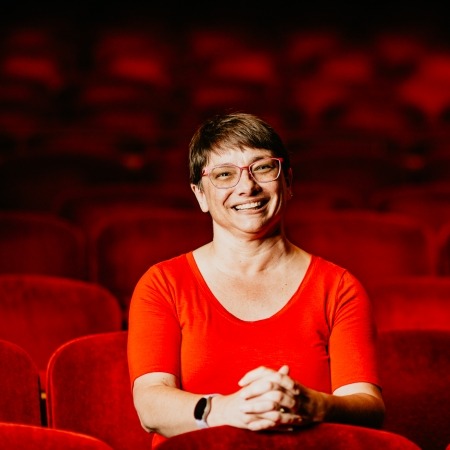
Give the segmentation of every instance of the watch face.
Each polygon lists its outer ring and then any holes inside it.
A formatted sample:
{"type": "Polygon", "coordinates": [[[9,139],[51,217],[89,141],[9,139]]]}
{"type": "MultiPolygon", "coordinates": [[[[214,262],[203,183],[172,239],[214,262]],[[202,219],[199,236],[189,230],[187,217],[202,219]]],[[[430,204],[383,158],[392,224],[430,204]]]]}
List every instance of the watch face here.
{"type": "Polygon", "coordinates": [[[201,420],[203,416],[204,411],[207,404],[207,398],[203,397],[197,402],[197,403],[194,410],[194,418],[198,420],[201,420]]]}

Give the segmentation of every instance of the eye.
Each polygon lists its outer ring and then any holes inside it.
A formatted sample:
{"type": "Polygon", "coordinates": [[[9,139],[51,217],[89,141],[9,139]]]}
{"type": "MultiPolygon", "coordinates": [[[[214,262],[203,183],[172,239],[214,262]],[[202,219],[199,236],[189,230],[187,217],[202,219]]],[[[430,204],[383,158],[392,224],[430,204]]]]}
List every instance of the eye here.
{"type": "Polygon", "coordinates": [[[221,179],[232,177],[235,175],[236,171],[231,167],[217,167],[219,168],[215,168],[212,172],[213,177],[216,179],[223,178],[221,179]]]}
{"type": "Polygon", "coordinates": [[[267,172],[272,170],[276,168],[275,162],[272,160],[266,160],[259,162],[255,163],[252,167],[252,171],[255,172],[267,172]]]}

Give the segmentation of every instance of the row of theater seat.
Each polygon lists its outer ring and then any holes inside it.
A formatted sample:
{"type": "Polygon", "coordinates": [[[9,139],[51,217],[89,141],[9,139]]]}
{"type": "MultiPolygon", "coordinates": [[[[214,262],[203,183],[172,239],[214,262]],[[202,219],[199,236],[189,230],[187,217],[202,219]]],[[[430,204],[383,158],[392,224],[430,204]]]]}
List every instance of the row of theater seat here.
{"type": "MultiPolygon", "coordinates": [[[[106,443],[116,450],[150,449],[151,436],[142,429],[133,406],[126,357],[126,330],[82,336],[64,343],[52,352],[47,371],[45,409],[39,396],[39,378],[35,363],[26,351],[12,342],[0,340],[1,368],[0,421],[75,432],[90,436],[106,443]]],[[[269,441],[272,448],[296,448],[304,441],[305,448],[370,449],[380,448],[385,437],[383,448],[398,449],[444,450],[450,442],[450,431],[448,427],[448,404],[450,400],[446,374],[449,366],[448,353],[450,342],[450,331],[424,330],[404,330],[380,333],[380,363],[383,392],[387,410],[386,419],[381,433],[356,427],[353,438],[347,440],[346,426],[323,424],[309,438],[310,428],[288,439],[283,432],[279,438],[256,434],[248,435],[228,429],[216,431],[229,445],[253,441],[251,449],[262,448],[269,441]],[[342,445],[334,445],[340,434],[344,433],[342,445]],[[392,444],[385,432],[397,434],[392,444]],[[402,438],[409,441],[409,447],[402,438]]],[[[178,438],[166,448],[201,448],[198,443],[189,447],[190,436],[178,438]]],[[[197,438],[205,439],[206,435],[197,438]]]]}
{"type": "MultiPolygon", "coordinates": [[[[0,213],[0,273],[34,273],[67,277],[96,282],[108,289],[118,298],[125,316],[133,288],[140,277],[151,264],[193,249],[208,242],[212,236],[212,228],[209,217],[198,210],[137,206],[128,207],[123,206],[108,213],[103,210],[94,212],[95,222],[84,228],[65,219],[48,214],[12,211],[0,213]]],[[[286,231],[290,239],[307,250],[331,260],[347,268],[369,286],[389,277],[410,275],[450,277],[450,225],[443,225],[439,230],[435,230],[413,217],[401,213],[368,211],[359,209],[298,211],[293,207],[287,214],[286,231]]]]}
{"type": "MultiPolygon", "coordinates": [[[[123,330],[127,330],[126,310],[121,300],[109,290],[95,282],[45,275],[10,273],[0,275],[0,339],[10,340],[20,345],[31,354],[39,369],[42,388],[45,393],[46,369],[51,354],[58,346],[71,339],[88,334],[123,330]]],[[[367,287],[372,303],[375,321],[380,332],[399,330],[450,330],[450,277],[444,277],[412,275],[401,275],[379,280],[367,287]]]]}
{"type": "Polygon", "coordinates": [[[336,29],[291,29],[268,35],[266,30],[203,27],[174,30],[151,23],[146,26],[99,26],[80,35],[78,27],[49,26],[19,27],[6,30],[0,40],[0,143],[4,154],[50,148],[64,151],[76,145],[90,151],[101,151],[113,154],[133,150],[150,155],[162,148],[179,148],[205,116],[224,109],[244,109],[261,115],[275,125],[288,142],[307,141],[311,131],[317,138],[325,132],[344,130],[381,137],[399,152],[419,151],[432,153],[438,149],[448,155],[448,114],[450,103],[448,76],[450,59],[445,43],[427,38],[415,30],[408,33],[381,31],[370,38],[351,40],[336,29]]]}

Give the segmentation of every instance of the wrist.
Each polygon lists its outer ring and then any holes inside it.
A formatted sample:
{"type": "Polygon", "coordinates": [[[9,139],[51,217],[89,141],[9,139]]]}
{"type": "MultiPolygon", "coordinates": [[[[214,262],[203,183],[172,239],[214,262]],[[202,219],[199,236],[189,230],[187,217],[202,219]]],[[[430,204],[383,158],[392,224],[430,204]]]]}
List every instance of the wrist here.
{"type": "Polygon", "coordinates": [[[209,425],[207,421],[209,415],[211,411],[212,403],[212,399],[218,394],[209,394],[199,399],[194,409],[194,418],[199,429],[209,428],[209,425]]]}

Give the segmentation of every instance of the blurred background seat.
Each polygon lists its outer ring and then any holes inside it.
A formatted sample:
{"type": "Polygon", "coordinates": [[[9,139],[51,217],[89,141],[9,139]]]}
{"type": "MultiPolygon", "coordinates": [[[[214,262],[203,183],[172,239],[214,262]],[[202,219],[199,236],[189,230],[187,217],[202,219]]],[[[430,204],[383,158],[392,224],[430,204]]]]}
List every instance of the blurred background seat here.
{"type": "Polygon", "coordinates": [[[20,346],[8,340],[0,339],[0,382],[0,422],[4,422],[17,423],[40,426],[43,422],[43,417],[41,416],[40,389],[40,384],[38,368],[35,362],[29,354],[20,346]]]}
{"type": "Polygon", "coordinates": [[[135,210],[147,210],[151,213],[153,209],[168,208],[194,210],[199,208],[194,195],[187,184],[180,190],[175,183],[154,182],[150,181],[146,183],[123,183],[107,184],[64,191],[55,200],[54,211],[57,215],[82,227],[89,237],[97,222],[107,216],[113,214],[121,213],[124,217],[135,210]]]}
{"type": "Polygon", "coordinates": [[[0,273],[29,273],[50,275],[81,279],[87,279],[87,251],[86,238],[82,230],[74,224],[62,218],[49,214],[32,211],[0,211],[0,273]]]}
{"type": "Polygon", "coordinates": [[[423,329],[450,330],[450,277],[428,276],[413,275],[393,277],[372,284],[369,294],[372,302],[375,320],[379,331],[410,329],[423,329]]]}
{"type": "Polygon", "coordinates": [[[108,288],[120,301],[125,318],[127,318],[129,302],[135,286],[139,279],[151,265],[164,260],[192,250],[211,241],[212,237],[212,226],[209,215],[203,213],[199,210],[187,210],[164,208],[155,208],[151,211],[145,209],[130,211],[125,215],[122,210],[108,216],[97,223],[91,234],[90,257],[91,279],[96,282],[108,288]]]}
{"type": "Polygon", "coordinates": [[[96,333],[121,330],[122,326],[120,305],[117,299],[103,287],[91,282],[51,276],[22,274],[0,274],[0,338],[14,342],[28,352],[37,366],[40,374],[41,388],[45,399],[47,363],[54,350],[65,342],[76,337],[96,333]]]}
{"type": "Polygon", "coordinates": [[[379,363],[383,395],[386,407],[386,414],[383,429],[395,433],[401,434],[415,443],[423,450],[430,450],[443,449],[450,441],[450,429],[448,425],[448,416],[450,397],[448,387],[450,332],[442,330],[399,330],[379,333],[380,359],[379,363]]]}
{"type": "Polygon", "coordinates": [[[441,227],[438,234],[437,239],[437,253],[438,251],[437,260],[437,271],[439,275],[444,276],[450,276],[450,222],[445,222],[441,227]]]}
{"type": "Polygon", "coordinates": [[[108,183],[129,181],[131,174],[128,168],[123,165],[121,159],[116,159],[112,156],[87,154],[82,152],[65,152],[62,148],[61,152],[44,152],[14,157],[4,161],[0,166],[0,207],[4,209],[21,209],[41,211],[50,211],[53,199],[64,189],[71,189],[103,183],[108,183]]]}
{"type": "Polygon", "coordinates": [[[366,210],[347,210],[314,211],[311,215],[304,211],[299,211],[296,215],[291,211],[290,221],[286,225],[286,231],[289,238],[307,251],[325,258],[346,268],[368,286],[384,278],[399,275],[430,275],[436,272],[436,249],[435,238],[431,230],[421,223],[410,217],[393,213],[382,213],[366,210]]]}
{"type": "Polygon", "coordinates": [[[140,449],[147,450],[151,447],[152,436],[141,427],[132,399],[126,353],[127,333],[123,331],[86,336],[75,339],[63,345],[54,352],[48,366],[47,398],[48,404],[48,424],[51,429],[62,429],[87,434],[102,440],[107,443],[116,450],[140,449]]]}
{"type": "Polygon", "coordinates": [[[431,183],[411,184],[407,184],[378,190],[374,192],[368,201],[375,210],[382,211],[386,211],[395,212],[411,216],[431,227],[438,233],[440,227],[450,220],[450,183],[445,181],[436,181],[431,183]]]}

